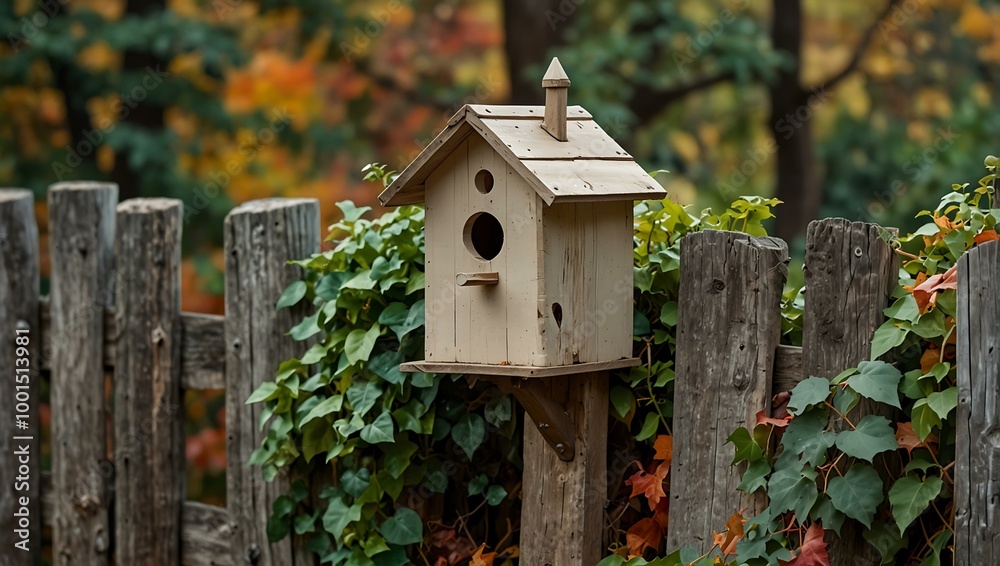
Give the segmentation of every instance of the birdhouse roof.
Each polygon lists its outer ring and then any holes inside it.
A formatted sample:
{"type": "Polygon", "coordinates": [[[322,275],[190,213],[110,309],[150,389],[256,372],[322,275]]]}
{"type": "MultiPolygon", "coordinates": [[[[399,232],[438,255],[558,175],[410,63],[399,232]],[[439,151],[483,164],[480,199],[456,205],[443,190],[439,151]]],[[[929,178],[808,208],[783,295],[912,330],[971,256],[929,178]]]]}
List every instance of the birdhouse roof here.
{"type": "Polygon", "coordinates": [[[451,118],[446,127],[378,198],[383,205],[392,206],[424,203],[425,179],[470,135],[480,135],[516,171],[527,181],[548,205],[572,202],[660,199],[666,196],[666,191],[608,134],[593,119],[590,113],[578,105],[567,107],[567,142],[558,141],[542,128],[545,106],[479,105],[466,105],[451,118]]]}

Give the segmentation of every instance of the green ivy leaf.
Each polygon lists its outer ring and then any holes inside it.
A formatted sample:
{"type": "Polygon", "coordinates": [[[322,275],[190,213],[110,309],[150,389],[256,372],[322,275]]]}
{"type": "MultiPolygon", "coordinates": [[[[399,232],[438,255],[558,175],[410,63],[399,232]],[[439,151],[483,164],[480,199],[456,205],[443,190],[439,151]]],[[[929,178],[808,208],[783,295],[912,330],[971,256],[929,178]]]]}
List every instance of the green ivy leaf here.
{"type": "Polygon", "coordinates": [[[838,434],[836,442],[837,447],[849,456],[865,460],[870,462],[876,454],[887,451],[895,451],[898,447],[894,433],[889,421],[885,417],[874,415],[868,415],[859,422],[854,430],[843,431],[838,434]]]}
{"type": "Polygon", "coordinates": [[[620,385],[611,388],[610,395],[611,404],[615,415],[620,419],[624,419],[632,409],[634,400],[634,396],[631,389],[620,385]]]}
{"type": "Polygon", "coordinates": [[[863,465],[854,465],[843,477],[836,477],[830,480],[826,492],[837,510],[871,528],[871,524],[878,506],[883,501],[883,489],[882,482],[877,472],[869,466],[863,465]]]}
{"type": "Polygon", "coordinates": [[[245,404],[250,404],[270,400],[278,397],[279,391],[279,386],[273,382],[264,382],[254,391],[246,401],[245,404]]]}
{"type": "Polygon", "coordinates": [[[393,442],[394,432],[394,427],[390,412],[383,412],[371,423],[367,425],[361,430],[360,435],[361,439],[370,444],[387,443],[393,442]]]}
{"type": "Polygon", "coordinates": [[[774,472],[768,482],[767,491],[770,498],[769,508],[776,513],[788,511],[793,511],[801,524],[808,516],[810,510],[818,498],[818,492],[815,480],[815,472],[809,467],[803,467],[799,469],[781,469],[774,472]]]}
{"type": "Polygon", "coordinates": [[[495,427],[499,427],[505,424],[511,420],[513,414],[513,410],[510,397],[506,395],[491,400],[484,409],[484,417],[487,422],[495,427]]]}
{"type": "Polygon", "coordinates": [[[947,418],[949,413],[958,406],[958,388],[953,386],[943,391],[931,393],[926,400],[927,406],[936,413],[938,417],[943,420],[947,418]]]}
{"type": "Polygon", "coordinates": [[[759,460],[763,457],[764,451],[763,447],[754,439],[750,432],[744,427],[740,427],[730,434],[727,440],[735,445],[736,451],[731,465],[744,461],[751,462],[755,462],[759,460]]]}
{"type": "Polygon", "coordinates": [[[306,294],[308,288],[305,281],[296,281],[288,285],[279,298],[276,305],[276,310],[280,310],[291,306],[298,303],[306,294]]]}
{"type": "Polygon", "coordinates": [[[825,402],[830,395],[830,389],[831,385],[829,380],[821,377],[812,376],[798,383],[791,393],[791,397],[788,404],[788,409],[791,414],[799,414],[809,407],[818,404],[825,402]]]}
{"type": "Polygon", "coordinates": [[[472,413],[467,413],[460,418],[456,424],[452,427],[451,434],[452,438],[463,450],[471,462],[475,452],[484,440],[485,434],[485,428],[483,419],[478,414],[472,413]]]}
{"type": "Polygon", "coordinates": [[[762,459],[751,463],[743,474],[741,482],[737,489],[751,495],[758,490],[766,487],[767,483],[767,478],[771,472],[771,468],[766,460],[762,459]]]}
{"type": "Polygon", "coordinates": [[[308,414],[299,423],[300,428],[317,418],[323,417],[331,413],[341,411],[343,403],[343,396],[338,394],[325,399],[320,402],[310,410],[308,414]]]}
{"type": "Polygon", "coordinates": [[[882,361],[864,361],[858,364],[858,373],[848,378],[846,382],[854,391],[867,398],[901,409],[899,401],[898,388],[902,375],[894,366],[882,361]]]}
{"type": "Polygon", "coordinates": [[[825,430],[829,423],[828,411],[813,408],[793,418],[787,427],[782,437],[781,443],[786,453],[803,456],[804,460],[814,466],[822,465],[826,461],[828,449],[836,443],[837,433],[825,430]]]}
{"type": "Polygon", "coordinates": [[[347,506],[340,497],[333,497],[329,502],[326,510],[323,516],[323,524],[324,530],[330,534],[336,543],[339,549],[342,544],[342,538],[343,532],[347,525],[360,520],[362,509],[362,505],[355,505],[347,506]]]}
{"type": "Polygon", "coordinates": [[[486,488],[489,482],[489,478],[484,474],[479,474],[470,481],[468,487],[468,494],[471,496],[482,494],[486,488]]]}
{"type": "Polygon", "coordinates": [[[351,331],[347,336],[344,348],[348,362],[352,364],[362,360],[367,360],[381,331],[380,325],[376,323],[366,331],[362,329],[356,329],[351,331]]]}
{"type": "Polygon", "coordinates": [[[638,435],[636,435],[636,440],[643,441],[653,437],[657,432],[659,424],[659,416],[654,412],[649,412],[646,417],[642,427],[638,435]]]}
{"type": "Polygon", "coordinates": [[[343,284],[351,278],[353,274],[349,272],[333,272],[325,275],[317,285],[315,291],[317,296],[326,301],[335,303],[339,297],[343,284]]]}
{"type": "Polygon", "coordinates": [[[507,496],[507,492],[504,487],[497,485],[491,485],[486,493],[486,498],[488,505],[493,506],[499,505],[507,496]]]}
{"type": "Polygon", "coordinates": [[[384,522],[380,528],[380,532],[386,541],[392,544],[401,545],[409,545],[421,543],[423,539],[423,524],[418,514],[409,508],[401,507],[397,509],[395,514],[384,522]]]}
{"type": "Polygon", "coordinates": [[[925,441],[931,433],[934,427],[940,428],[942,424],[941,418],[930,406],[927,399],[918,399],[914,404],[911,410],[911,417],[914,430],[922,442],[925,441]]]}
{"type": "Polygon", "coordinates": [[[360,497],[369,486],[371,476],[369,470],[365,468],[361,468],[356,470],[352,469],[346,469],[340,477],[341,485],[346,493],[354,497],[360,497]]]}
{"type": "Polygon", "coordinates": [[[873,335],[871,349],[871,359],[875,360],[896,347],[902,344],[909,332],[908,330],[898,326],[890,319],[877,329],[873,335]]]}
{"type": "Polygon", "coordinates": [[[375,404],[378,398],[382,393],[382,387],[374,380],[368,381],[356,381],[351,385],[346,394],[347,399],[350,404],[354,414],[361,417],[365,416],[375,404]]]}
{"type": "Polygon", "coordinates": [[[819,500],[810,512],[810,519],[821,522],[824,529],[831,530],[839,533],[845,519],[845,515],[835,507],[832,501],[828,495],[822,494],[819,500]]]}
{"type": "Polygon", "coordinates": [[[904,533],[906,529],[916,518],[928,508],[931,503],[940,493],[944,482],[936,476],[929,476],[923,481],[911,475],[907,475],[898,479],[889,491],[889,499],[893,516],[900,534],[904,533]]]}
{"type": "Polygon", "coordinates": [[[879,551],[881,558],[881,566],[887,566],[895,564],[895,555],[901,550],[907,547],[907,539],[881,521],[876,521],[871,530],[865,531],[863,535],[866,541],[879,551]]]}
{"type": "Polygon", "coordinates": [[[303,319],[299,324],[295,326],[289,331],[288,335],[297,341],[302,341],[310,338],[321,331],[318,321],[320,312],[318,311],[303,319]]]}
{"type": "Polygon", "coordinates": [[[402,438],[395,443],[382,448],[384,455],[384,468],[394,478],[400,478],[410,464],[411,458],[416,452],[418,448],[416,444],[405,438],[402,438]]]}

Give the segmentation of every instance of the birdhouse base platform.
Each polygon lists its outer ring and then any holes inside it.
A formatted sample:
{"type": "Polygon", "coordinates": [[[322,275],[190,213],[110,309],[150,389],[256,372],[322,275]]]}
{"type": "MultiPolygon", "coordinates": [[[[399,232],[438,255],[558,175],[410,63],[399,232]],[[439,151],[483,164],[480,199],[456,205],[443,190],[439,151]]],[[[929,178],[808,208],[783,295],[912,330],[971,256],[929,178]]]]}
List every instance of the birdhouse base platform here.
{"type": "Polygon", "coordinates": [[[606,371],[639,366],[642,361],[638,358],[624,358],[617,360],[574,364],[570,365],[548,366],[503,365],[451,362],[415,361],[401,364],[399,368],[401,372],[416,372],[494,376],[519,377],[525,378],[534,377],[539,378],[606,371]]]}

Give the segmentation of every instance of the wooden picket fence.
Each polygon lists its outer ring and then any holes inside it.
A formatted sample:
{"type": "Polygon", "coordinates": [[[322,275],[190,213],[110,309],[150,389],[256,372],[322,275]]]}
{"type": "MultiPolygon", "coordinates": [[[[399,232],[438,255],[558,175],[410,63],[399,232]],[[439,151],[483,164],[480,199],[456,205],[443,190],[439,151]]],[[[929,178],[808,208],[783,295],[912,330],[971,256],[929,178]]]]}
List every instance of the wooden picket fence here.
{"type": "MultiPolygon", "coordinates": [[[[39,242],[32,195],[28,191],[0,190],[0,332],[4,337],[0,368],[14,368],[16,330],[31,338],[30,430],[10,432],[17,415],[12,384],[0,404],[0,473],[5,483],[0,494],[0,529],[4,534],[1,566],[41,564],[42,526],[51,527],[53,564],[72,564],[303,565],[317,562],[296,540],[269,543],[265,531],[273,500],[290,486],[280,477],[270,484],[246,461],[262,439],[259,405],[245,406],[247,396],[300,348],[283,333],[302,317],[304,307],[275,311],[277,296],[300,274],[285,260],[309,256],[320,248],[319,203],[305,199],[271,199],[243,204],[225,220],[225,317],[185,313],[180,310],[181,227],[198,216],[185,216],[179,200],[139,198],[118,204],[116,186],[98,183],[61,183],[49,188],[50,296],[39,296],[39,242]],[[186,501],[183,396],[183,390],[226,390],[227,506],[223,508],[186,501]],[[13,437],[30,433],[30,553],[12,550],[21,495],[8,480],[24,471],[11,455],[23,443],[13,437]],[[41,471],[38,435],[39,383],[49,383],[52,431],[52,471],[41,471]],[[105,395],[108,374],[113,385],[110,405],[105,395]],[[104,422],[110,410],[113,426],[109,435],[104,422]]],[[[711,544],[710,536],[734,510],[762,504],[737,492],[738,478],[727,465],[733,454],[725,436],[769,407],[772,393],[790,389],[806,375],[832,376],[868,357],[872,332],[880,325],[897,277],[895,255],[874,225],[830,219],[810,224],[805,253],[807,291],[802,348],[779,346],[780,300],[788,256],[783,241],[725,232],[701,232],[682,242],[682,264],[701,267],[682,271],[678,332],[671,507],[668,545],[711,544]]],[[[959,428],[956,469],[956,564],[1000,564],[994,539],[1000,523],[1000,427],[1000,242],[979,246],[961,260],[958,323],[959,428]]],[[[879,563],[860,535],[847,528],[831,546],[834,566],[879,563]]],[[[587,472],[587,496],[604,502],[606,469],[587,472]]],[[[598,557],[586,556],[572,563],[593,566],[598,557]]]]}

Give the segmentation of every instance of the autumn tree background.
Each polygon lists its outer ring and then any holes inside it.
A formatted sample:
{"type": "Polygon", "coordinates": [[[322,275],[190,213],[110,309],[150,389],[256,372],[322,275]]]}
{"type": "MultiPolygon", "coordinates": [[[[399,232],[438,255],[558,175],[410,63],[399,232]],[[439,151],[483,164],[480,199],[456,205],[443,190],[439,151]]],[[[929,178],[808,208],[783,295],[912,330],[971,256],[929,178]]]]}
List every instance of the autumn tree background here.
{"type": "MultiPolygon", "coordinates": [[[[953,182],[976,171],[1000,128],[1000,106],[996,105],[1000,56],[1000,5],[974,0],[889,0],[866,2],[711,0],[636,1],[594,0],[5,0],[0,9],[0,185],[32,188],[38,197],[38,220],[45,233],[44,189],[53,182],[76,179],[117,181],[122,197],[169,196],[185,201],[184,310],[221,313],[222,217],[238,202],[269,196],[308,196],[320,199],[327,224],[335,219],[339,199],[372,204],[380,188],[361,181],[360,167],[375,160],[401,170],[463,103],[542,103],[540,77],[550,56],[558,55],[572,78],[571,103],[582,105],[649,170],[668,169],[658,177],[676,201],[716,207],[741,194],[774,195],[783,201],[773,233],[795,244],[812,218],[834,215],[911,228],[913,215],[953,182]]],[[[189,405],[189,413],[203,424],[188,453],[209,475],[206,492],[219,492],[210,472],[222,470],[224,438],[218,429],[221,402],[209,400],[189,405]]]]}

